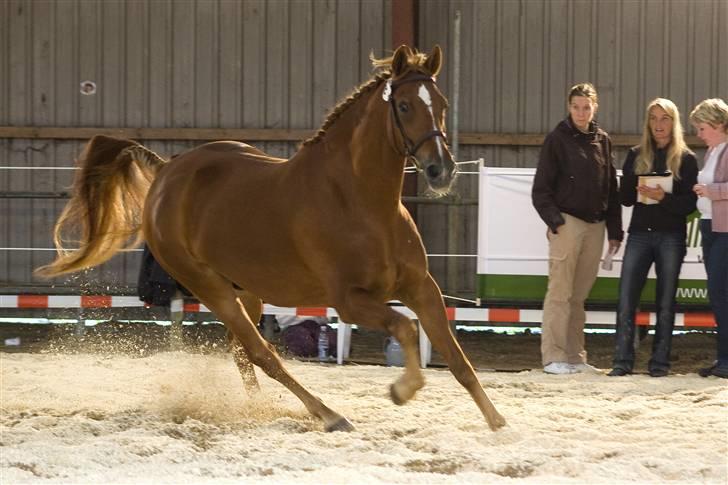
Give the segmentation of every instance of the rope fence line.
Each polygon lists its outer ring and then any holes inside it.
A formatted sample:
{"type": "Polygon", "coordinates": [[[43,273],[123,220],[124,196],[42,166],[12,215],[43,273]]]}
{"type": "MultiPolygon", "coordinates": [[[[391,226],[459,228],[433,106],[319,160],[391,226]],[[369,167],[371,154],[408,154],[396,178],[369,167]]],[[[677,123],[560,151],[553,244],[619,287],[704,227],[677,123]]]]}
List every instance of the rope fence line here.
{"type": "MultiPolygon", "coordinates": [[[[484,161],[484,159],[480,158],[475,160],[455,162],[456,167],[457,166],[471,164],[478,164],[484,161]]],[[[418,172],[418,168],[411,166],[407,166],[403,169],[405,173],[414,173],[418,172]]],[[[469,172],[471,171],[466,172],[458,170],[457,174],[464,174],[471,175],[478,174],[481,172],[469,172]]]]}
{"type": "Polygon", "coordinates": [[[0,166],[0,170],[77,170],[79,167],[64,167],[42,166],[0,166]]]}
{"type": "MultiPolygon", "coordinates": [[[[104,135],[138,140],[167,142],[182,141],[201,142],[219,140],[245,140],[249,142],[299,142],[315,134],[316,129],[256,128],[169,128],[91,127],[27,126],[0,126],[0,138],[13,139],[48,140],[87,140],[96,135],[104,135]]],[[[542,146],[547,133],[458,132],[457,136],[459,146],[467,145],[497,147],[506,146],[533,148],[542,146]]],[[[639,144],[641,135],[626,133],[609,133],[614,147],[629,147],[639,144]]],[[[685,135],[685,142],[692,147],[700,147],[704,145],[696,135],[685,135]]]]}
{"type": "MultiPolygon", "coordinates": [[[[48,166],[22,166],[17,165],[13,166],[0,166],[0,170],[78,170],[80,167],[70,167],[48,166]]],[[[482,159],[477,160],[463,161],[459,162],[455,162],[456,166],[481,163],[482,159]]],[[[416,167],[411,167],[407,167],[403,170],[408,173],[417,171],[416,167]]],[[[477,174],[480,172],[457,172],[460,174],[464,173],[473,174],[477,174]]]]}
{"type": "MultiPolygon", "coordinates": [[[[0,247],[0,251],[26,251],[33,252],[31,251],[46,252],[50,251],[54,252],[58,250],[54,248],[29,248],[7,247],[0,247]]],[[[477,257],[477,254],[427,254],[428,257],[477,257]]],[[[118,251],[120,252],[142,252],[143,249],[136,248],[134,249],[124,249],[118,251]]],[[[66,251],[77,251],[77,248],[72,248],[70,249],[66,249],[66,251]]]]}
{"type": "MultiPolygon", "coordinates": [[[[36,167],[14,166],[0,166],[0,170],[78,170],[78,167],[56,167],[48,166],[36,167]]],[[[10,252],[11,251],[41,252],[56,251],[56,248],[32,248],[10,247],[0,247],[0,251],[10,252]]],[[[477,254],[427,254],[428,257],[437,258],[474,258],[478,256],[477,254]]],[[[482,157],[481,159],[456,162],[456,166],[474,164],[479,164],[483,162],[482,157]]],[[[404,171],[407,173],[413,173],[417,171],[415,167],[405,167],[404,171]]],[[[124,249],[120,252],[142,252],[142,249],[124,249]]],[[[471,175],[478,174],[481,172],[458,172],[458,174],[462,174],[471,175]]],[[[67,249],[70,251],[74,251],[78,249],[67,249]]]]}
{"type": "MultiPolygon", "coordinates": [[[[6,247],[0,247],[0,251],[27,251],[31,252],[36,251],[50,251],[55,252],[58,250],[55,248],[28,248],[6,247]]],[[[144,250],[140,248],[134,248],[130,249],[120,249],[119,252],[141,252],[144,250]]],[[[77,251],[79,248],[68,248],[70,249],[65,249],[65,251],[77,251]]]]}

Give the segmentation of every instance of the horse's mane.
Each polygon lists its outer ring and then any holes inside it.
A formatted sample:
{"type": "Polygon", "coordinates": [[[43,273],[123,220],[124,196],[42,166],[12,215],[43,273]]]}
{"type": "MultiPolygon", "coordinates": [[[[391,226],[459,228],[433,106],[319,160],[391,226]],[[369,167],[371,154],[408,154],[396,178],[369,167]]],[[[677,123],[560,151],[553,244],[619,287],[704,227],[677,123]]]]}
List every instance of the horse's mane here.
{"type": "MultiPolygon", "coordinates": [[[[374,89],[384,80],[391,78],[391,67],[393,56],[379,59],[370,54],[370,60],[375,70],[380,70],[373,77],[356,88],[344,99],[337,104],[328,114],[324,122],[315,135],[303,141],[302,146],[314,144],[320,141],[325,134],[327,129],[332,126],[344,111],[362,96],[368,93],[374,89]]],[[[407,61],[410,68],[415,70],[424,65],[427,58],[426,54],[415,51],[412,55],[408,57],[407,61]]]]}

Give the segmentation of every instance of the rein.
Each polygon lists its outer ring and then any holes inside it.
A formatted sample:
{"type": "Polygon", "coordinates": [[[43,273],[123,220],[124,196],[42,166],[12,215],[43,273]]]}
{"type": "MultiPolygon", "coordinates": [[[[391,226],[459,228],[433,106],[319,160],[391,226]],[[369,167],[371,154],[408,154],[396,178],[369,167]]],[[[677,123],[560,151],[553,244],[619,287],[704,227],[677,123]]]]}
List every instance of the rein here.
{"type": "Polygon", "coordinates": [[[439,130],[433,130],[425,134],[415,143],[407,135],[398,114],[394,97],[395,90],[400,86],[407,83],[420,81],[436,83],[433,77],[423,74],[418,75],[405,78],[395,81],[389,80],[384,88],[383,99],[389,102],[396,125],[405,144],[404,150],[406,158],[411,161],[418,171],[423,171],[422,165],[416,156],[416,153],[423,143],[430,139],[440,136],[446,144],[447,142],[446,134],[439,130]]]}

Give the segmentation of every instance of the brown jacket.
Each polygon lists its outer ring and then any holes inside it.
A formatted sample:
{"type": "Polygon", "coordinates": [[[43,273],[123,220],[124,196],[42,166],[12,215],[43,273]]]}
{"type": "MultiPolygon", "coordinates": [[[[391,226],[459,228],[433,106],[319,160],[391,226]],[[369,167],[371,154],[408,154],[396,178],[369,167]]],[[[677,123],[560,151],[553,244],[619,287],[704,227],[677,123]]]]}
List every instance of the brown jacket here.
{"type": "Polygon", "coordinates": [[[532,189],[532,202],[543,221],[555,232],[564,222],[561,212],[566,213],[588,222],[595,222],[606,220],[608,239],[621,241],[623,237],[621,210],[618,194],[616,171],[613,162],[611,141],[607,133],[599,128],[595,122],[591,123],[589,133],[584,133],[577,129],[568,116],[547,136],[542,147],[532,189]]]}

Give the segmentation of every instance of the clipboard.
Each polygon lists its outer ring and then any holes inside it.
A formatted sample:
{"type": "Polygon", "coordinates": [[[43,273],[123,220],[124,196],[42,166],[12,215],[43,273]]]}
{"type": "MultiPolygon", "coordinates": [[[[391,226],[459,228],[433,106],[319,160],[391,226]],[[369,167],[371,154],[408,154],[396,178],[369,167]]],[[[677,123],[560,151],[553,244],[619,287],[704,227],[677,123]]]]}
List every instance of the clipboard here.
{"type": "MultiPolygon", "coordinates": [[[[653,188],[660,187],[667,193],[672,193],[673,189],[673,177],[671,172],[653,173],[638,175],[638,180],[637,187],[644,186],[653,188]]],[[[658,200],[651,199],[638,193],[637,201],[643,204],[648,205],[658,204],[658,200]]]]}

